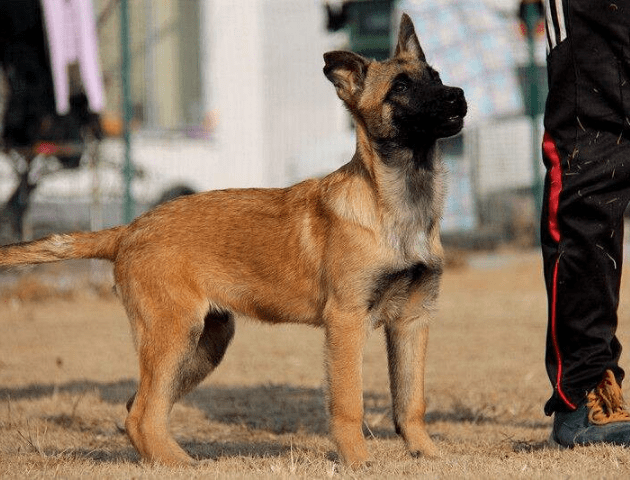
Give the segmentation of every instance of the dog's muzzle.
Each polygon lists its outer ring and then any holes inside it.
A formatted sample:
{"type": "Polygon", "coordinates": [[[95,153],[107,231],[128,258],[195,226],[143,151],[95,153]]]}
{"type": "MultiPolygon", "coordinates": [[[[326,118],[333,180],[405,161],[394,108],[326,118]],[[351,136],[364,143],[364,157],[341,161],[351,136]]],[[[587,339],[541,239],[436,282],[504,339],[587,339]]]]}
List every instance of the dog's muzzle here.
{"type": "Polygon", "coordinates": [[[436,120],[434,130],[436,137],[441,138],[449,137],[460,132],[464,125],[464,118],[467,112],[467,103],[462,89],[457,87],[443,87],[435,100],[440,105],[436,110],[438,113],[435,119],[436,120]]]}

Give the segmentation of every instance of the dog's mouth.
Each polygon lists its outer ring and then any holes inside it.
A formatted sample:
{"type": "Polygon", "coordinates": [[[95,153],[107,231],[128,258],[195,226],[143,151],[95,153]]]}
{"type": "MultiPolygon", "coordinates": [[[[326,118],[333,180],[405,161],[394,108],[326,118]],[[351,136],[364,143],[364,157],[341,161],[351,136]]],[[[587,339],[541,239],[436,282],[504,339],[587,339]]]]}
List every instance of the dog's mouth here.
{"type": "Polygon", "coordinates": [[[458,133],[463,129],[464,123],[464,118],[467,112],[467,104],[462,90],[455,88],[451,90],[455,93],[447,102],[447,111],[443,118],[437,125],[435,131],[439,138],[449,137],[458,133]]]}
{"type": "Polygon", "coordinates": [[[444,126],[458,126],[463,129],[464,120],[464,116],[462,115],[453,115],[449,117],[448,117],[444,123],[444,126]]]}
{"type": "Polygon", "coordinates": [[[449,116],[437,125],[434,130],[435,133],[438,138],[444,138],[449,137],[455,135],[460,132],[463,128],[464,124],[464,118],[465,114],[457,114],[449,116]]]}

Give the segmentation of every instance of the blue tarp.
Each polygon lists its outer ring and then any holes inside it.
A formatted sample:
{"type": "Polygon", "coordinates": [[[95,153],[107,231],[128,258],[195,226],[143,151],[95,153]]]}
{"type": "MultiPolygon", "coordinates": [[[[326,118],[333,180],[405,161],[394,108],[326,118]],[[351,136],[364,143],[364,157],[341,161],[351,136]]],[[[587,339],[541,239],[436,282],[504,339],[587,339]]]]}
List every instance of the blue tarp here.
{"type": "Polygon", "coordinates": [[[398,3],[396,22],[405,11],[412,19],[429,64],[438,70],[445,84],[463,88],[468,102],[469,110],[466,120],[467,125],[491,118],[520,114],[524,111],[523,102],[519,86],[513,49],[514,37],[516,33],[516,20],[511,20],[500,15],[481,0],[403,0],[398,3]]]}

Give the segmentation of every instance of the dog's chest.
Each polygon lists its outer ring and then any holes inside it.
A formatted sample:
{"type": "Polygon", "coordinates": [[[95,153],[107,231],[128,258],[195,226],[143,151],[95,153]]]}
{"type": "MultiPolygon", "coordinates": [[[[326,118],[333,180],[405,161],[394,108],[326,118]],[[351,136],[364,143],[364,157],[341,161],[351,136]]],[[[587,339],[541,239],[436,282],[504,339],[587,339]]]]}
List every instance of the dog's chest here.
{"type": "Polygon", "coordinates": [[[386,213],[382,218],[381,225],[382,242],[393,251],[397,258],[407,264],[422,262],[428,262],[433,252],[431,243],[432,233],[438,226],[443,204],[442,177],[441,169],[429,172],[416,172],[401,179],[397,175],[401,172],[386,171],[384,177],[391,180],[385,183],[389,188],[385,195],[386,213]]]}
{"type": "Polygon", "coordinates": [[[413,263],[426,262],[430,254],[430,245],[428,232],[423,228],[416,228],[410,227],[406,229],[400,228],[387,229],[384,233],[386,246],[391,250],[393,255],[402,261],[409,263],[413,263]]]}
{"type": "Polygon", "coordinates": [[[367,307],[373,329],[378,328],[383,324],[399,318],[405,305],[412,295],[420,294],[421,297],[431,298],[438,292],[433,292],[434,279],[439,275],[439,270],[423,262],[418,262],[408,267],[400,269],[384,269],[376,273],[373,279],[367,307]]]}

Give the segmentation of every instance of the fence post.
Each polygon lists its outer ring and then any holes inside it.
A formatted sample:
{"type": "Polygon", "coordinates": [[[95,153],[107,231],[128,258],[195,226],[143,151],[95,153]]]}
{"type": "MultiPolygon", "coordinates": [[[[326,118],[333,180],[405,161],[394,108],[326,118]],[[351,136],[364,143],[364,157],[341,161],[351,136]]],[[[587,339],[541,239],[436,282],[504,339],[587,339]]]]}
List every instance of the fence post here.
{"type": "Polygon", "coordinates": [[[540,0],[522,0],[521,7],[522,19],[525,25],[527,36],[529,59],[527,71],[529,105],[526,106],[531,123],[532,147],[532,185],[531,189],[534,202],[534,214],[535,236],[534,241],[537,246],[540,242],[540,222],[543,198],[543,184],[540,172],[541,154],[540,131],[538,119],[541,112],[541,107],[537,68],[535,56],[535,42],[536,28],[542,18],[543,8],[540,0]]]}
{"type": "Polygon", "coordinates": [[[122,60],[121,64],[122,96],[123,123],[124,156],[123,173],[124,187],[123,210],[123,222],[128,223],[134,218],[134,203],[131,188],[133,172],[131,161],[131,149],[130,126],[132,115],[130,88],[130,50],[129,27],[129,9],[128,0],[120,0],[121,16],[121,50],[122,60]]]}

